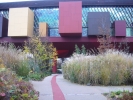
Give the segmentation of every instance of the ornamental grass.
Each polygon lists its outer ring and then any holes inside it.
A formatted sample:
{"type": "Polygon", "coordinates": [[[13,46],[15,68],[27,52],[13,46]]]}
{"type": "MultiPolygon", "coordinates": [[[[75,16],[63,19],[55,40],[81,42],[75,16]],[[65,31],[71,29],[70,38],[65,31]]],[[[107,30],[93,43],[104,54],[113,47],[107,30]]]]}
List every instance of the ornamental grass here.
{"type": "Polygon", "coordinates": [[[132,80],[133,74],[133,70],[132,72],[133,66],[133,57],[131,54],[120,51],[114,50],[107,50],[106,52],[101,54],[95,55],[94,55],[75,54],[67,60],[62,64],[63,74],[64,78],[69,80],[72,82],[81,84],[104,85],[123,85],[132,83],[133,79],[132,80]]]}

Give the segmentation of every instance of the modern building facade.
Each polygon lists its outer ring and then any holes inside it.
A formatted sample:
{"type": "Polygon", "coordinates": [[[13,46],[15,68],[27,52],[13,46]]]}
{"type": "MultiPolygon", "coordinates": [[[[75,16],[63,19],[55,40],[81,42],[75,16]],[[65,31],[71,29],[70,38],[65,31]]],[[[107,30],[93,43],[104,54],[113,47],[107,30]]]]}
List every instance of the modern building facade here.
{"type": "Polygon", "coordinates": [[[133,0],[73,0],[75,1],[67,0],[40,0],[32,1],[28,0],[30,1],[4,3],[0,3],[0,42],[6,41],[15,43],[16,44],[21,44],[31,36],[32,36],[33,30],[34,32],[37,28],[42,34],[42,42],[46,36],[48,37],[50,42],[52,42],[57,49],[58,51],[59,57],[65,57],[69,56],[73,53],[75,45],[76,43],[79,47],[84,44],[86,48],[95,48],[99,45],[97,41],[97,37],[96,36],[100,34],[99,31],[99,27],[102,27],[111,30],[112,42],[122,42],[123,38],[127,39],[129,43],[130,47],[130,52],[133,52],[133,47],[132,49],[133,41],[133,0]]]}

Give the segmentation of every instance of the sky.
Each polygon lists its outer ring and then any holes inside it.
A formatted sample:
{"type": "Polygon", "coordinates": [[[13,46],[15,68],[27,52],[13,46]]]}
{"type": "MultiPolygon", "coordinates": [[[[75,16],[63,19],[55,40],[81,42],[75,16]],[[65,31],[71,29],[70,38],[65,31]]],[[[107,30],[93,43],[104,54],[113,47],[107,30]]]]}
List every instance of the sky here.
{"type": "Polygon", "coordinates": [[[18,1],[16,2],[28,1],[36,1],[34,0],[0,0],[0,3],[11,2],[15,2],[18,1]]]}

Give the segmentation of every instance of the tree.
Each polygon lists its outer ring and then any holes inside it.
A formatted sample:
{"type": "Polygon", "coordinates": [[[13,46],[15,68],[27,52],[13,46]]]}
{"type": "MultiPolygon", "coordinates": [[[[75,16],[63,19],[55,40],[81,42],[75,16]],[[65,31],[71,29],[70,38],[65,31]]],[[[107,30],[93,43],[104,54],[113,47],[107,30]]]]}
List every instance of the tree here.
{"type": "Polygon", "coordinates": [[[101,27],[99,27],[99,34],[101,34],[97,36],[97,39],[100,44],[98,48],[99,53],[103,53],[108,49],[112,49],[113,47],[113,43],[112,45],[111,41],[110,28],[106,27],[105,22],[106,24],[106,19],[103,18],[101,21],[101,27]]]}
{"type": "Polygon", "coordinates": [[[29,41],[25,41],[24,50],[27,54],[28,53],[33,54],[34,62],[34,63],[38,65],[41,71],[50,71],[52,67],[53,63],[51,60],[53,60],[57,59],[57,53],[56,49],[53,45],[53,44],[49,42],[47,38],[45,38],[43,44],[39,35],[33,35],[33,37],[31,37],[27,40],[29,41]]]}
{"type": "Polygon", "coordinates": [[[101,27],[99,27],[99,33],[102,35],[98,35],[97,38],[98,42],[100,43],[98,48],[97,48],[99,52],[99,53],[103,53],[107,51],[105,50],[112,49],[116,49],[123,52],[127,52],[128,54],[129,50],[128,41],[127,39],[121,39],[123,40],[119,43],[113,42],[115,43],[111,42],[111,39],[110,28],[107,28],[105,24],[106,23],[106,19],[103,18],[101,22],[101,27]]]}
{"type": "Polygon", "coordinates": [[[87,53],[86,49],[84,45],[82,45],[81,50],[81,51],[82,54],[86,54],[87,53]]]}
{"type": "Polygon", "coordinates": [[[77,46],[77,43],[75,46],[75,52],[78,54],[82,53],[81,52],[80,48],[77,46]]]}

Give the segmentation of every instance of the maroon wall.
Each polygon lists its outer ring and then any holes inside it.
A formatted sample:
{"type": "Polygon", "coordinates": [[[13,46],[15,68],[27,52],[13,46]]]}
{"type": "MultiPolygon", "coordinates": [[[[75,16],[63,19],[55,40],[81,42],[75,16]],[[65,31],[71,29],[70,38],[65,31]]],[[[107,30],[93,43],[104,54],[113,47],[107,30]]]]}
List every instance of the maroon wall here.
{"type": "Polygon", "coordinates": [[[125,38],[126,34],[126,21],[115,21],[115,25],[114,23],[115,27],[115,36],[124,36],[125,38]]]}
{"type": "Polygon", "coordinates": [[[80,2],[59,2],[59,32],[61,36],[81,36],[82,34],[82,2],[78,1],[80,2]]]}
{"type": "MultiPolygon", "coordinates": [[[[96,49],[99,45],[98,40],[97,42],[97,37],[84,37],[78,38],[80,37],[76,38],[72,37],[73,38],[59,37],[48,37],[48,40],[53,43],[53,45],[57,48],[59,55],[59,57],[67,57],[69,56],[74,52],[75,48],[75,44],[77,44],[80,48],[83,45],[85,45],[86,48],[90,50],[90,49],[94,49],[94,48],[96,49]]],[[[0,39],[0,42],[4,42],[5,41],[14,43],[18,46],[22,46],[24,43],[24,41],[28,40],[28,37],[12,37],[14,38],[8,37],[4,37],[0,39]]],[[[123,42],[123,39],[127,40],[128,43],[130,48],[129,48],[131,53],[132,51],[133,53],[133,37],[111,37],[111,42],[115,43],[113,42],[118,43],[123,42]]],[[[42,42],[45,42],[46,40],[47,39],[43,37],[41,38],[42,42]]]]}

